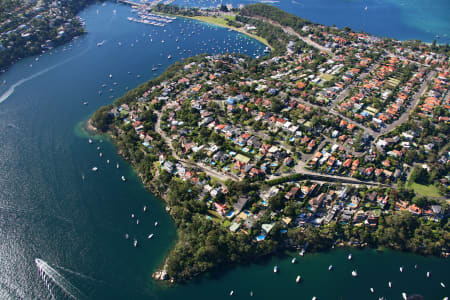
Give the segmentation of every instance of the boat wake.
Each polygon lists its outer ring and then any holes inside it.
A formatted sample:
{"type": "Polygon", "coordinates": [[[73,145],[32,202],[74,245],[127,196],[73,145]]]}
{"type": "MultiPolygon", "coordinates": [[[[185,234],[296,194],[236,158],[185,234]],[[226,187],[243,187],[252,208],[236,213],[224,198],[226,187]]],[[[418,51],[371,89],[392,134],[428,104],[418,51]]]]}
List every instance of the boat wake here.
{"type": "Polygon", "coordinates": [[[56,294],[66,297],[74,299],[87,299],[87,297],[77,288],[72,284],[55,269],[53,268],[44,261],[36,257],[35,261],[37,268],[38,266],[40,276],[50,294],[51,299],[56,299],[56,294]]]}
{"type": "Polygon", "coordinates": [[[12,85],[0,96],[0,104],[9,98],[14,92],[16,88],[20,86],[26,82],[31,80],[48,72],[58,67],[67,63],[84,54],[90,49],[88,48],[78,54],[67,59],[61,62],[49,67],[42,70],[28,77],[24,78],[23,78],[12,85]]]}

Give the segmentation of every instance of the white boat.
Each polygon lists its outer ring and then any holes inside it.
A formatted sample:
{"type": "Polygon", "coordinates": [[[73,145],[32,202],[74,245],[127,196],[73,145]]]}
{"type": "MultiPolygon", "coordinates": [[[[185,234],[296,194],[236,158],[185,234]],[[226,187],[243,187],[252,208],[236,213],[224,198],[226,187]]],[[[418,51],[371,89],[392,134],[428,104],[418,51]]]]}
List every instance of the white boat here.
{"type": "Polygon", "coordinates": [[[98,145],[97,150],[100,150],[100,146],[99,147],[98,145]]]}
{"type": "Polygon", "coordinates": [[[131,218],[134,218],[136,216],[133,214],[131,214],[131,218]]]}
{"type": "Polygon", "coordinates": [[[109,74],[109,78],[112,78],[112,74],[109,74]]]}
{"type": "Polygon", "coordinates": [[[136,224],[139,224],[139,219],[137,219],[136,222],[136,224]]]}
{"type": "Polygon", "coordinates": [[[333,267],[333,265],[329,265],[328,270],[331,271],[333,267]]]}
{"type": "Polygon", "coordinates": [[[234,292],[232,289],[229,294],[231,296],[233,296],[234,292]]]}
{"type": "Polygon", "coordinates": [[[404,300],[407,300],[407,296],[406,292],[402,292],[402,296],[404,300]]]}
{"type": "Polygon", "coordinates": [[[127,234],[125,234],[125,239],[128,239],[129,237],[129,235],[127,234]]]}
{"type": "Polygon", "coordinates": [[[352,259],[352,255],[351,252],[348,256],[348,260],[351,260],[352,259]]]}
{"type": "Polygon", "coordinates": [[[300,256],[304,256],[305,252],[305,249],[302,249],[299,254],[300,256]]]}
{"type": "Polygon", "coordinates": [[[94,143],[93,142],[92,139],[89,139],[88,142],[90,144],[94,143]]]}
{"type": "Polygon", "coordinates": [[[102,41],[97,43],[98,48],[99,47],[102,46],[105,42],[105,40],[102,41]]]}
{"type": "Polygon", "coordinates": [[[279,272],[278,271],[278,267],[276,266],[274,266],[273,271],[275,273],[279,272]]]}
{"type": "Polygon", "coordinates": [[[392,284],[389,280],[388,284],[389,288],[392,288],[392,284]]]}
{"type": "Polygon", "coordinates": [[[158,222],[156,220],[154,224],[155,227],[158,226],[158,222]]]}
{"type": "Polygon", "coordinates": [[[254,293],[253,295],[253,291],[250,291],[250,296],[253,297],[254,293]]]}
{"type": "Polygon", "coordinates": [[[292,264],[295,264],[296,260],[295,256],[291,261],[292,264]]]}
{"type": "Polygon", "coordinates": [[[122,174],[121,179],[121,180],[125,182],[126,180],[126,179],[122,174]]]}
{"type": "Polygon", "coordinates": [[[372,288],[370,288],[371,293],[374,293],[374,289],[372,288]]]}
{"type": "Polygon", "coordinates": [[[151,239],[152,238],[154,234],[153,233],[148,235],[148,239],[151,239]]]}
{"type": "Polygon", "coordinates": [[[403,267],[402,266],[399,268],[400,272],[403,272],[403,267]]]}
{"type": "Polygon", "coordinates": [[[169,59],[173,58],[172,57],[169,53],[168,58],[169,59]]]}
{"type": "Polygon", "coordinates": [[[110,162],[109,158],[106,162],[107,162],[108,165],[110,162]]]}
{"type": "Polygon", "coordinates": [[[82,103],[84,104],[82,105],[88,105],[88,102],[86,101],[82,103]]]}
{"type": "Polygon", "coordinates": [[[99,154],[99,157],[102,157],[103,155],[101,151],[99,154]]]}
{"type": "Polygon", "coordinates": [[[92,171],[94,171],[94,172],[98,170],[98,167],[94,167],[93,166],[92,171]]]}
{"type": "Polygon", "coordinates": [[[117,162],[116,166],[117,170],[119,168],[119,164],[117,162]]]}
{"type": "Polygon", "coordinates": [[[301,277],[299,274],[296,278],[296,283],[299,283],[301,281],[301,277]]]}
{"type": "Polygon", "coordinates": [[[147,206],[144,206],[143,209],[144,212],[148,211],[147,210],[147,206]]]}
{"type": "Polygon", "coordinates": [[[351,274],[353,277],[357,277],[358,275],[356,271],[357,270],[353,270],[351,274]]]}
{"type": "Polygon", "coordinates": [[[313,295],[312,300],[317,300],[317,298],[318,297],[314,296],[313,295]]]}
{"type": "Polygon", "coordinates": [[[426,273],[426,277],[429,278],[431,274],[429,271],[426,273]]]}
{"type": "Polygon", "coordinates": [[[138,241],[135,239],[133,243],[133,246],[136,247],[137,247],[138,241]]]}
{"type": "Polygon", "coordinates": [[[447,286],[442,282],[440,282],[440,285],[444,288],[447,286]]]}

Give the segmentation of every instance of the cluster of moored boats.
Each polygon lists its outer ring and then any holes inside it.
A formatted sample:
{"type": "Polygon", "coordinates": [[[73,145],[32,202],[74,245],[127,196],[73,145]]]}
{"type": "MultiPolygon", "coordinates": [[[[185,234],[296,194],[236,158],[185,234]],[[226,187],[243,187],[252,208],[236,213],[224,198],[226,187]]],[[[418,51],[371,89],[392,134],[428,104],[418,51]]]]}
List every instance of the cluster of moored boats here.
{"type": "MultiPolygon", "coordinates": [[[[295,281],[297,284],[301,282],[302,278],[300,275],[297,275],[295,281]]],[[[404,300],[408,299],[407,293],[402,291],[401,295],[404,300]]],[[[273,268],[273,273],[277,273],[279,272],[279,268],[276,264],[273,268]]],[[[351,275],[353,277],[357,277],[358,275],[357,271],[356,270],[352,270],[351,275]]],[[[304,249],[303,248],[299,254],[300,256],[304,256],[306,250],[304,249]]],[[[369,288],[370,293],[374,294],[376,290],[372,287],[369,288]]],[[[353,256],[350,252],[347,257],[348,260],[352,260],[353,256]]],[[[400,272],[404,272],[405,269],[403,265],[399,267],[400,272]]],[[[292,265],[296,263],[297,259],[294,257],[291,261],[292,265]]],[[[426,272],[426,278],[430,278],[431,274],[430,270],[429,272],[426,272]]],[[[328,271],[332,271],[334,267],[333,265],[329,265],[328,270],[328,271]]],[[[442,288],[446,288],[446,286],[443,282],[439,282],[442,288]]],[[[231,290],[229,294],[231,297],[235,294],[234,290],[231,290]]],[[[388,282],[388,287],[391,288],[393,286],[391,281],[388,282]]],[[[317,296],[313,296],[311,300],[318,300],[317,296]]],[[[387,298],[383,297],[379,297],[378,299],[380,300],[384,300],[387,298]]],[[[250,291],[250,296],[254,295],[253,291],[250,291]]],[[[416,270],[418,267],[416,264],[414,267],[416,270]]],[[[448,300],[448,297],[446,297],[442,300],[448,300]]]]}
{"type": "Polygon", "coordinates": [[[177,17],[173,17],[164,15],[154,14],[150,12],[146,11],[141,11],[134,9],[132,10],[134,11],[138,11],[138,14],[139,18],[130,17],[126,18],[130,21],[146,24],[151,25],[163,27],[167,24],[173,22],[176,18],[177,17]]]}
{"type": "MultiPolygon", "coordinates": [[[[131,214],[131,219],[135,220],[136,225],[140,225],[140,221],[134,213],[131,214]]],[[[103,155],[101,151],[101,147],[99,146],[98,145],[96,149],[99,151],[99,157],[102,157],[103,155]]],[[[138,241],[135,237],[133,240],[133,246],[136,247],[138,246],[138,241]]],[[[152,239],[154,235],[154,233],[150,233],[147,235],[147,239],[152,239]]],[[[143,207],[143,213],[146,213],[148,210],[148,208],[145,204],[143,207]]],[[[94,172],[96,172],[100,169],[96,166],[95,166],[91,169],[94,172]]],[[[121,179],[124,183],[127,179],[122,174],[121,179]]],[[[89,137],[88,142],[89,144],[93,144],[93,140],[89,137]]],[[[130,237],[128,233],[125,234],[125,239],[129,239],[130,237]]],[[[156,221],[152,224],[156,227],[158,226],[158,221],[156,221]]],[[[116,168],[119,169],[119,163],[116,163],[116,168]]],[[[106,164],[110,164],[110,160],[106,160],[106,164]]],[[[82,177],[83,181],[85,180],[85,176],[83,174],[82,177]]]]}

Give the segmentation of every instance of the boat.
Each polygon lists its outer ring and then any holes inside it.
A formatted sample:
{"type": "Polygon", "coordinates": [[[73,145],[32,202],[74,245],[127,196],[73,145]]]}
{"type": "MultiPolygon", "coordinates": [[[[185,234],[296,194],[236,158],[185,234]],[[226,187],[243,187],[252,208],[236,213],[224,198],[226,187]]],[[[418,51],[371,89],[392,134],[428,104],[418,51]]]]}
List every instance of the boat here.
{"type": "Polygon", "coordinates": [[[133,214],[131,214],[131,218],[134,218],[136,216],[133,214]]]}
{"type": "Polygon", "coordinates": [[[83,174],[82,176],[82,180],[84,181],[85,180],[85,176],[83,174]]]}
{"type": "Polygon", "coordinates": [[[333,267],[333,265],[329,265],[328,270],[331,271],[333,267]]]}
{"type": "Polygon", "coordinates": [[[348,260],[351,260],[352,259],[352,255],[351,252],[348,256],[348,260]]]}
{"type": "Polygon", "coordinates": [[[368,6],[365,6],[364,10],[367,11],[368,10],[368,6]]]}
{"type": "Polygon", "coordinates": [[[431,274],[429,271],[426,273],[426,277],[429,278],[431,274]]]}
{"type": "Polygon", "coordinates": [[[90,144],[94,143],[93,142],[92,139],[89,139],[88,142],[90,144]]]}
{"type": "Polygon", "coordinates": [[[278,271],[278,266],[274,266],[273,271],[275,273],[279,272],[278,271]]]}
{"type": "Polygon", "coordinates": [[[109,78],[112,78],[112,74],[109,74],[109,78]]]}
{"type": "Polygon", "coordinates": [[[147,210],[147,206],[144,206],[143,209],[144,212],[148,211],[147,210]]]}
{"type": "Polygon", "coordinates": [[[125,234],[125,239],[128,239],[129,237],[129,235],[127,234],[125,234]]]}
{"type": "Polygon", "coordinates": [[[98,170],[98,167],[94,167],[93,166],[92,171],[94,171],[94,172],[98,170]]]}
{"type": "Polygon", "coordinates": [[[232,289],[229,294],[231,296],[233,296],[234,292],[232,289]]]}
{"type": "Polygon", "coordinates": [[[440,282],[440,285],[444,288],[447,286],[442,282],[440,282]]]}
{"type": "Polygon", "coordinates": [[[109,159],[106,161],[108,165],[110,163],[109,159]]]}
{"type": "Polygon", "coordinates": [[[157,67],[153,67],[152,70],[153,71],[155,71],[159,69],[157,67]]]}
{"type": "Polygon", "coordinates": [[[148,239],[151,239],[152,238],[154,234],[153,233],[148,235],[148,239]]]}
{"type": "Polygon", "coordinates": [[[301,281],[301,277],[299,274],[296,278],[296,283],[299,283],[301,281]]]}
{"type": "Polygon", "coordinates": [[[88,105],[88,102],[86,101],[82,103],[84,104],[82,105],[88,105]]]}
{"type": "Polygon", "coordinates": [[[389,280],[388,284],[389,288],[392,288],[392,284],[389,280]]]}
{"type": "Polygon", "coordinates": [[[137,247],[138,242],[135,238],[134,240],[133,245],[135,247],[137,247]]]}
{"type": "Polygon", "coordinates": [[[169,54],[168,57],[168,59],[171,59],[172,56],[169,54]]]}
{"type": "Polygon", "coordinates": [[[402,296],[404,300],[407,300],[407,296],[406,292],[402,292],[402,296]]]}
{"type": "Polygon", "coordinates": [[[299,254],[300,256],[304,256],[305,252],[305,249],[302,249],[299,254]]]}
{"type": "Polygon", "coordinates": [[[102,41],[97,43],[97,47],[98,47],[102,46],[105,42],[105,40],[102,41]]]}
{"type": "Polygon", "coordinates": [[[374,293],[374,289],[372,288],[370,288],[371,293],[374,293]]]}
{"type": "Polygon", "coordinates": [[[117,168],[119,168],[119,164],[117,162],[116,167],[117,168]]]}
{"type": "Polygon", "coordinates": [[[156,220],[154,224],[155,227],[158,226],[158,222],[156,220]]]}
{"type": "Polygon", "coordinates": [[[250,291],[250,295],[252,298],[254,294],[253,291],[250,291]]]}
{"type": "Polygon", "coordinates": [[[355,269],[354,271],[353,269],[352,273],[351,273],[353,277],[357,277],[358,275],[355,269]]]}
{"type": "Polygon", "coordinates": [[[403,267],[402,266],[399,268],[400,272],[403,272],[403,267]]]}
{"type": "Polygon", "coordinates": [[[318,297],[314,296],[313,295],[312,300],[317,300],[317,298],[318,297]]]}
{"type": "Polygon", "coordinates": [[[126,180],[126,179],[122,174],[121,179],[124,183],[126,180]]]}
{"type": "Polygon", "coordinates": [[[137,219],[136,222],[137,226],[139,223],[139,219],[137,219]]]}
{"type": "Polygon", "coordinates": [[[102,157],[103,155],[101,151],[99,154],[99,157],[102,157]]]}
{"type": "Polygon", "coordinates": [[[295,256],[291,261],[292,264],[295,264],[296,260],[295,256]]]}

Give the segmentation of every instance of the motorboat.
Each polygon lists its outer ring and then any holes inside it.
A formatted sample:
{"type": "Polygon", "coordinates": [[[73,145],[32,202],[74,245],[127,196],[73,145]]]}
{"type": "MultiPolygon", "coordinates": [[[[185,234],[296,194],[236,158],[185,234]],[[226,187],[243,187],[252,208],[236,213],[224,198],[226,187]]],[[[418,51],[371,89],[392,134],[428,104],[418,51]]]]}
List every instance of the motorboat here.
{"type": "Polygon", "coordinates": [[[299,283],[301,281],[301,277],[299,274],[296,278],[296,283],[299,283]]]}
{"type": "Polygon", "coordinates": [[[144,206],[143,209],[144,212],[148,211],[147,210],[147,206],[144,206]]]}
{"type": "Polygon", "coordinates": [[[158,222],[156,220],[154,224],[155,227],[158,226],[158,222]]]}
{"type": "Polygon", "coordinates": [[[351,260],[352,259],[352,255],[351,252],[348,256],[348,260],[351,260]]]}
{"type": "Polygon", "coordinates": [[[370,288],[371,293],[374,293],[374,289],[372,288],[370,288]]]}
{"type": "Polygon", "coordinates": [[[426,277],[429,278],[431,274],[429,271],[426,273],[426,277]]]}
{"type": "Polygon", "coordinates": [[[329,265],[328,270],[331,271],[333,267],[333,265],[329,265]]]}
{"type": "Polygon", "coordinates": [[[292,264],[295,264],[296,260],[295,256],[291,261],[292,264]]]}
{"type": "Polygon", "coordinates": [[[151,239],[152,238],[154,234],[153,233],[148,235],[148,239],[151,239]]]}
{"type": "Polygon", "coordinates": [[[403,267],[402,266],[399,268],[400,272],[403,272],[403,267]]]}
{"type": "Polygon", "coordinates": [[[98,170],[98,167],[94,167],[93,166],[92,171],[94,171],[94,172],[98,170]]]}
{"type": "Polygon", "coordinates": [[[388,284],[389,288],[392,288],[392,284],[389,280],[388,284]]]}
{"type": "Polygon", "coordinates": [[[357,277],[358,275],[355,269],[354,271],[353,269],[352,273],[351,273],[353,277],[357,277]]]}
{"type": "Polygon", "coordinates": [[[273,271],[275,273],[279,272],[278,271],[278,266],[274,266],[273,271]]]}
{"type": "Polygon", "coordinates": [[[121,179],[121,180],[125,182],[126,180],[126,179],[122,174],[121,179]]]}
{"type": "Polygon", "coordinates": [[[93,142],[92,139],[89,139],[88,142],[90,144],[94,143],[93,142]]]}
{"type": "Polygon", "coordinates": [[[133,243],[133,246],[136,247],[137,247],[138,243],[139,242],[135,239],[133,243]]]}

